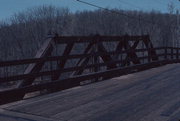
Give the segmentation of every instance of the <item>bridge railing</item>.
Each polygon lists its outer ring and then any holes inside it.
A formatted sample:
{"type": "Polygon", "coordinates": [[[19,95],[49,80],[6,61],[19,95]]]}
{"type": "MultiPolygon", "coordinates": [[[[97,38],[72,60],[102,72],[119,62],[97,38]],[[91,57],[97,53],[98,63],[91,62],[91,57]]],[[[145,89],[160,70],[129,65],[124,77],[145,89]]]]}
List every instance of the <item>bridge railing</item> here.
{"type": "MultiPolygon", "coordinates": [[[[98,52],[91,54],[75,54],[64,56],[55,56],[39,58],[27,59],[17,60],[5,61],[1,61],[0,64],[0,68],[5,67],[19,66],[36,63],[39,63],[43,61],[46,62],[50,62],[55,61],[57,62],[62,60],[63,59],[75,59],[91,57],[97,57],[102,55],[125,54],[128,52],[132,51],[130,49],[130,51],[113,51],[104,53],[100,52],[98,52]]],[[[120,59],[122,60],[116,59],[118,60],[115,60],[107,62],[103,62],[95,64],[91,64],[84,67],[84,66],[73,67],[65,68],[57,70],[52,70],[41,72],[30,74],[26,74],[10,76],[0,77],[0,84],[3,83],[5,83],[11,81],[15,81],[20,80],[26,78],[32,77],[37,77],[47,75],[52,75],[52,74],[60,71],[65,72],[74,71],[78,69],[85,68],[91,68],[97,66],[105,66],[108,64],[116,64],[121,63],[127,61],[124,59],[120,59]]],[[[167,51],[169,50],[167,49],[172,50],[172,48],[168,48],[162,47],[160,48],[155,48],[156,51],[160,50],[160,51],[164,50],[164,52],[156,55],[160,58],[162,58],[162,60],[167,59],[171,59],[179,57],[177,55],[176,51],[170,52],[167,51]],[[165,51],[165,50],[167,50],[166,54],[165,51]],[[173,58],[172,56],[173,53],[173,58]]],[[[138,59],[139,59],[145,63],[146,63],[149,57],[150,56],[139,56],[138,59]]],[[[149,50],[147,49],[135,49],[137,50],[133,50],[133,51],[138,52],[145,52],[149,50]]],[[[173,48],[173,50],[176,50],[176,48],[173,48]]],[[[131,61],[134,59],[130,59],[131,61]]],[[[178,54],[179,56],[179,53],[178,54]]]]}
{"type": "MultiPolygon", "coordinates": [[[[102,67],[107,65],[108,64],[120,64],[126,61],[125,59],[123,60],[115,60],[107,62],[103,62],[94,64],[90,64],[86,66],[83,66],[69,67],[61,69],[45,71],[36,73],[26,74],[15,75],[6,77],[0,77],[0,84],[14,81],[23,80],[29,78],[35,77],[36,78],[42,76],[50,76],[56,73],[60,73],[69,72],[75,71],[81,69],[88,69],[96,67],[102,67]]],[[[110,55],[119,53],[124,54],[128,52],[129,51],[122,51],[120,52],[115,52],[101,53],[99,52],[91,54],[77,54],[65,56],[57,56],[40,58],[32,59],[27,59],[10,61],[0,62],[0,67],[14,66],[28,64],[38,63],[43,61],[47,62],[56,61],[60,61],[60,60],[65,58],[70,59],[74,59],[84,57],[82,58],[93,57],[97,57],[101,55],[110,55]]],[[[155,62],[159,64],[164,64],[160,62],[168,61],[167,62],[167,63],[176,62],[176,61],[179,62],[180,50],[179,48],[166,47],[163,47],[159,48],[154,48],[157,52],[161,50],[160,55],[158,52],[157,55],[159,59],[160,60],[155,61],[151,61],[151,62],[155,62]]],[[[138,59],[145,63],[137,64],[138,65],[142,65],[151,64],[148,60],[149,56],[142,56],[138,57],[138,59]]],[[[145,52],[149,50],[147,49],[138,49],[134,51],[137,52],[145,52]]],[[[131,65],[129,66],[123,67],[119,66],[119,68],[124,68],[131,67],[131,65]]],[[[132,59],[131,60],[132,62],[132,59]]]]}
{"type": "MultiPolygon", "coordinates": [[[[88,53],[85,52],[81,54],[67,54],[72,48],[74,42],[78,43],[85,42],[90,42],[91,39],[94,39],[94,37],[84,38],[89,41],[80,41],[85,37],[70,37],[70,39],[61,37],[59,38],[54,38],[56,43],[64,43],[69,44],[68,48],[64,50],[64,54],[60,56],[44,56],[36,58],[28,59],[17,60],[7,61],[0,62],[0,68],[13,67],[19,66],[23,66],[33,65],[29,67],[31,71],[30,73],[24,73],[18,74],[12,75],[6,74],[9,76],[0,76],[0,86],[7,83],[11,83],[16,84],[23,81],[25,82],[31,80],[37,80],[30,84],[30,83],[23,86],[16,86],[0,91],[0,104],[2,104],[18,100],[21,100],[24,95],[32,92],[39,91],[43,91],[52,92],[62,90],[81,85],[95,82],[100,81],[118,76],[125,74],[132,73],[155,67],[157,67],[165,64],[176,63],[180,61],[180,48],[167,47],[151,48],[153,47],[141,48],[137,48],[137,42],[132,46],[127,45],[127,43],[119,43],[124,46],[125,50],[122,50],[123,47],[119,47],[122,48],[111,51],[105,51],[103,45],[98,43],[93,47],[91,43],[88,44],[94,49],[98,46],[99,51],[92,51],[88,53]],[[76,64],[71,63],[71,66],[65,66],[64,62],[69,60],[73,60],[76,64]],[[45,70],[40,70],[40,67],[45,64],[49,64],[47,65],[52,66],[45,70]],[[62,74],[66,72],[66,77],[57,78],[56,74],[57,75],[62,74]],[[39,71],[33,71],[34,64],[41,65],[37,66],[39,71]],[[57,68],[53,68],[54,65],[61,65],[57,68]],[[47,79],[44,78],[38,79],[40,77],[45,77],[50,77],[47,79]],[[84,59],[84,61],[80,60],[84,59]]],[[[109,41],[109,39],[116,41],[121,37],[104,37],[100,37],[105,41],[109,41]]],[[[143,38],[137,36],[133,39],[135,37],[129,39],[136,41],[143,38]]],[[[49,40],[45,46],[44,51],[48,46],[51,50],[51,46],[49,46],[50,41],[49,40]]],[[[95,40],[97,40],[98,36],[95,40]]],[[[124,38],[120,38],[124,40],[124,38]]]]}

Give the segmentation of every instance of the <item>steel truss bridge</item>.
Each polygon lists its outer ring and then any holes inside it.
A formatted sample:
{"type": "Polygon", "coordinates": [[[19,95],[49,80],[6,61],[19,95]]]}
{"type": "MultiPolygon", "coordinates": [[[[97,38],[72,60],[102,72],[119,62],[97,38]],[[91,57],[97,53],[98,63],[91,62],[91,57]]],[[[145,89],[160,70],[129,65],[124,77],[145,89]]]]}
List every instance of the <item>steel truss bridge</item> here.
{"type": "Polygon", "coordinates": [[[180,48],[168,47],[159,47],[155,48],[150,40],[149,35],[139,36],[102,36],[98,35],[90,36],[60,36],[56,35],[48,38],[46,40],[41,47],[34,58],[28,59],[5,61],[0,62],[0,68],[9,68],[11,67],[22,66],[26,68],[22,72],[10,75],[2,76],[0,78],[0,84],[8,83],[12,83],[16,86],[0,91],[0,104],[3,104],[24,99],[27,94],[34,92],[40,91],[46,93],[50,93],[63,90],[77,86],[96,82],[101,81],[115,77],[148,69],[172,63],[176,63],[180,62],[180,48]]]}

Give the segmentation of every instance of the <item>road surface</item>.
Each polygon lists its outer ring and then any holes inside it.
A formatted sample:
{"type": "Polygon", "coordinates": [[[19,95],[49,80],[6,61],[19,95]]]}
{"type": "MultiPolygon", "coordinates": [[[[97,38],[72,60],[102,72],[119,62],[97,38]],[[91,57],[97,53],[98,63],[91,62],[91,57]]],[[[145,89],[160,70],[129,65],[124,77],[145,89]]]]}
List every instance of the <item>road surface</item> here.
{"type": "Polygon", "coordinates": [[[126,75],[108,80],[84,86],[74,88],[55,93],[37,97],[13,103],[0,106],[0,121],[179,121],[180,119],[180,64],[170,64],[172,65],[167,65],[157,68],[150,69],[145,71],[126,75]]]}

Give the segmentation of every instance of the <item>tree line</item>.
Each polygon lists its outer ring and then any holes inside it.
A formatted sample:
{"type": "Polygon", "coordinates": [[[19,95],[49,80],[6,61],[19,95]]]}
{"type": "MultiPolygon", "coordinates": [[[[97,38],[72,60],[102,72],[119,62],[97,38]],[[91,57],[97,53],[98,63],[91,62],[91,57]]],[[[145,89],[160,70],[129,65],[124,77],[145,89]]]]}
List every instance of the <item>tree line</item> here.
{"type": "Polygon", "coordinates": [[[114,13],[102,10],[86,11],[70,12],[68,8],[59,8],[52,6],[41,6],[39,7],[32,8],[22,12],[18,13],[11,17],[8,22],[0,22],[0,53],[1,57],[0,60],[11,60],[17,59],[32,58],[35,54],[43,42],[46,37],[49,33],[57,33],[61,36],[76,35],[90,35],[94,34],[107,35],[122,35],[126,34],[131,35],[141,35],[150,34],[151,39],[155,46],[172,46],[174,42],[178,43],[177,41],[178,37],[177,28],[177,14],[164,14],[159,12],[153,11],[149,12],[137,11],[126,11],[118,9],[113,9],[114,13]]]}
{"type": "MultiPolygon", "coordinates": [[[[0,61],[13,60],[31,58],[33,58],[37,51],[41,46],[48,34],[53,34],[57,33],[61,36],[83,35],[87,36],[99,34],[100,35],[110,35],[114,36],[117,35],[119,36],[128,34],[129,35],[144,35],[149,34],[151,40],[155,46],[172,46],[175,41],[174,45],[178,46],[178,37],[177,14],[165,14],[155,11],[148,12],[138,11],[126,11],[118,9],[114,9],[110,12],[102,10],[86,11],[70,12],[69,8],[59,8],[52,6],[41,6],[39,7],[31,8],[19,13],[15,14],[7,21],[0,21],[0,61]]],[[[23,73],[27,65],[22,67],[10,67],[0,68],[0,76],[4,77],[5,76],[16,74],[23,73]]],[[[73,65],[72,61],[69,65],[73,65]]],[[[76,48],[77,53],[79,48],[76,48]]]]}

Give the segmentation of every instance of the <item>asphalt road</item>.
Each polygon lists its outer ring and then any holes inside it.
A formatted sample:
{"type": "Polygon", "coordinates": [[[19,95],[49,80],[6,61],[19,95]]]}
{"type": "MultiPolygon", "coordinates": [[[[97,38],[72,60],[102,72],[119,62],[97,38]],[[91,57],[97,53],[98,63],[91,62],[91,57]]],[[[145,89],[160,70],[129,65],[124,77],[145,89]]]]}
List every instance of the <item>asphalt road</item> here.
{"type": "Polygon", "coordinates": [[[59,92],[30,99],[25,100],[1,106],[0,109],[0,121],[179,121],[180,119],[180,64],[173,64],[151,69],[145,71],[127,75],[96,83],[80,87],[77,87],[59,92]]]}

